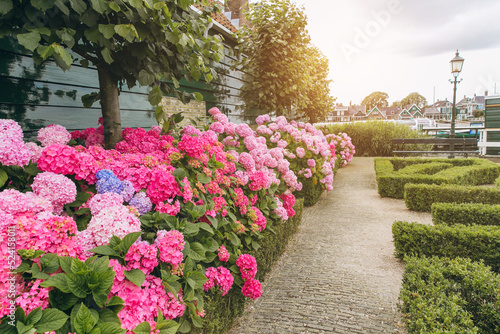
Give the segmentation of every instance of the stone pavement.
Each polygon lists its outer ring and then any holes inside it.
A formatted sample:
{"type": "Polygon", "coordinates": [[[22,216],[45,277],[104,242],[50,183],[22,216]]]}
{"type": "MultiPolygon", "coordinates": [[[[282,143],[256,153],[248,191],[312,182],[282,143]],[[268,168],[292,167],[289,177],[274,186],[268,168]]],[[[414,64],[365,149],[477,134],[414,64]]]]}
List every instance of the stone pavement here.
{"type": "Polygon", "coordinates": [[[394,257],[391,228],[393,221],[400,220],[431,224],[430,213],[409,212],[402,200],[381,198],[377,192],[373,158],[359,157],[338,172],[334,180],[334,190],[323,195],[315,207],[304,209],[302,225],[284,255],[263,284],[263,294],[257,301],[248,303],[245,314],[228,333],[233,334],[262,333],[405,333],[397,306],[403,268],[402,262],[394,257]]]}

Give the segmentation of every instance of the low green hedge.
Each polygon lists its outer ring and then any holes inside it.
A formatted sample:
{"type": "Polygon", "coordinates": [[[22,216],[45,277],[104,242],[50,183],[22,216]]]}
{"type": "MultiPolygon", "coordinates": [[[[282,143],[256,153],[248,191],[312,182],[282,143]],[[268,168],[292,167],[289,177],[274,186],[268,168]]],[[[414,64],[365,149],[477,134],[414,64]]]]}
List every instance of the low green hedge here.
{"type": "Polygon", "coordinates": [[[409,334],[420,333],[479,333],[483,334],[500,333],[500,276],[481,263],[475,263],[468,259],[450,259],[433,257],[431,258],[405,257],[406,266],[399,298],[402,302],[401,309],[409,334]]]}
{"type": "Polygon", "coordinates": [[[500,175],[495,181],[495,183],[496,187],[500,187],[500,175]]]}
{"type": "Polygon", "coordinates": [[[471,226],[456,225],[452,227],[444,225],[431,226],[416,223],[400,222],[393,223],[392,230],[396,256],[402,258],[406,255],[429,256],[437,256],[454,258],[459,257],[469,258],[475,261],[483,260],[485,264],[491,266],[493,270],[498,271],[500,268],[500,227],[494,226],[481,226],[477,225],[471,226]]]}
{"type": "MultiPolygon", "coordinates": [[[[297,199],[294,208],[296,215],[285,223],[276,224],[262,232],[261,248],[250,253],[257,259],[258,269],[256,276],[257,279],[264,281],[266,275],[283,253],[290,239],[296,232],[301,222],[304,203],[304,199],[297,199]]],[[[236,318],[244,313],[245,299],[237,286],[234,286],[223,298],[219,292],[212,291],[206,294],[205,303],[205,310],[206,314],[203,320],[203,328],[195,331],[192,333],[217,334],[224,333],[231,328],[236,318]]]]}
{"type": "Polygon", "coordinates": [[[471,185],[477,185],[493,183],[500,174],[500,166],[490,161],[483,159],[431,159],[415,158],[411,159],[397,158],[377,158],[375,161],[375,169],[377,177],[378,187],[379,194],[383,197],[404,198],[404,186],[409,183],[416,184],[448,184],[471,185]],[[452,164],[452,168],[443,169],[444,164],[452,164]],[[424,171],[430,173],[435,170],[438,172],[430,175],[420,173],[424,171]],[[412,170],[419,172],[414,174],[407,173],[412,170]],[[423,165],[421,168],[416,165],[423,165]]]}
{"type": "Polygon", "coordinates": [[[492,187],[466,186],[453,185],[417,184],[406,184],[404,188],[404,198],[407,208],[417,211],[425,211],[430,212],[433,203],[471,203],[494,204],[500,204],[500,188],[492,187]]]}
{"type": "Polygon", "coordinates": [[[319,182],[314,184],[311,177],[302,182],[303,188],[299,191],[294,192],[295,197],[304,199],[304,207],[308,207],[312,206],[317,203],[320,197],[323,192],[323,185],[319,182]]]}
{"type": "Polygon", "coordinates": [[[475,224],[480,225],[491,225],[500,226],[500,205],[477,204],[463,203],[433,203],[431,207],[432,219],[434,224],[442,224],[450,226],[456,224],[471,225],[475,224]]]}
{"type": "Polygon", "coordinates": [[[452,168],[453,164],[446,162],[433,162],[429,163],[409,165],[397,171],[401,174],[418,174],[431,175],[435,174],[440,171],[445,169],[452,168]]]}

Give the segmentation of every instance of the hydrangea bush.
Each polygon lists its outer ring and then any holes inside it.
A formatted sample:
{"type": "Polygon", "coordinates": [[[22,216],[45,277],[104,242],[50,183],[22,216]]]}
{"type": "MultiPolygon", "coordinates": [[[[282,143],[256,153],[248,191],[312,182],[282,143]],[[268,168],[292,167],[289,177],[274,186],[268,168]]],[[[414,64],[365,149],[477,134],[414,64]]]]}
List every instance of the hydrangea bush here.
{"type": "Polygon", "coordinates": [[[245,124],[234,125],[215,108],[210,111],[215,120],[204,132],[188,125],[177,134],[163,132],[159,126],[150,130],[126,128],[123,132],[123,140],[112,150],[102,149],[102,127],[69,134],[62,126],[52,125],[40,130],[38,137],[41,145],[23,142],[21,128],[14,121],[0,120],[0,225],[2,240],[0,259],[0,289],[10,292],[0,296],[0,333],[34,332],[77,333],[163,333],[188,332],[192,326],[201,327],[204,314],[204,293],[217,290],[223,296],[231,289],[239,288],[244,296],[256,299],[261,295],[261,283],[255,278],[257,263],[249,253],[259,248],[261,233],[274,224],[286,224],[286,220],[293,216],[294,192],[300,190],[306,167],[292,161],[290,149],[304,148],[308,166],[316,179],[331,188],[334,149],[318,132],[281,119],[275,132],[287,138],[302,138],[304,142],[287,147],[271,138],[276,134],[255,132],[245,124]],[[14,318],[18,325],[17,330],[9,324],[14,318]]]}

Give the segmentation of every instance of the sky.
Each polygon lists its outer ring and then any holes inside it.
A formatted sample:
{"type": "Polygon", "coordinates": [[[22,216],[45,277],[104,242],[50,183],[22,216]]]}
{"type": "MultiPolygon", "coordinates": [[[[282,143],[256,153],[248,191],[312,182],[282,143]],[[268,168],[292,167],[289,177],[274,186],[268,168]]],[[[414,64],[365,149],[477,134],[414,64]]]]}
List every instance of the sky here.
{"type": "Polygon", "coordinates": [[[450,62],[458,48],[461,57],[465,59],[463,69],[459,77],[464,80],[457,86],[457,101],[464,96],[482,96],[487,89],[489,95],[494,95],[497,83],[496,94],[500,93],[500,1],[496,0],[291,0],[304,8],[308,19],[308,30],[313,44],[318,47],[329,60],[329,78],[333,80],[330,89],[338,104],[360,104],[363,98],[375,91],[383,91],[389,95],[389,104],[402,99],[412,92],[417,92],[424,96],[430,105],[434,101],[447,99],[451,101],[453,96],[453,85],[448,81],[452,78],[450,62]]]}

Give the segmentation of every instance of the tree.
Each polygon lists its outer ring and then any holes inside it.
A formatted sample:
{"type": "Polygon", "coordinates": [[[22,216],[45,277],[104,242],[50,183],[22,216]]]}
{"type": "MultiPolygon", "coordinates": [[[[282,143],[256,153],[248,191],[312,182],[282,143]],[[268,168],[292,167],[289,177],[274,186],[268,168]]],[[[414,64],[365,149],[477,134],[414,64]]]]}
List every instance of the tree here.
{"type": "Polygon", "coordinates": [[[329,65],[328,60],[317,48],[312,47],[307,50],[308,52],[304,54],[307,60],[311,62],[311,71],[309,74],[308,79],[307,89],[305,93],[308,99],[303,99],[298,107],[298,110],[307,117],[309,122],[313,123],[324,120],[326,115],[333,112],[335,99],[330,94],[329,85],[332,81],[327,78],[329,65]]]}
{"type": "Polygon", "coordinates": [[[427,105],[427,101],[426,98],[421,95],[417,92],[413,92],[401,100],[401,107],[409,109],[414,103],[418,108],[422,109],[427,105]]]}
{"type": "Polygon", "coordinates": [[[263,112],[280,115],[295,113],[305,113],[315,118],[319,110],[327,110],[326,104],[333,104],[332,98],[329,96],[328,64],[325,58],[310,43],[310,38],[306,29],[307,18],[303,10],[289,0],[267,0],[252,6],[247,16],[248,26],[242,28],[239,33],[240,51],[244,56],[235,66],[248,74],[248,81],[242,86],[241,95],[246,110],[253,110],[257,109],[263,112]]]}
{"type": "MultiPolygon", "coordinates": [[[[204,5],[201,16],[189,9],[191,5],[201,3],[201,0],[3,0],[0,4],[0,37],[10,36],[32,53],[38,65],[51,57],[61,69],[68,70],[77,59],[85,68],[91,64],[97,67],[100,91],[83,97],[82,101],[86,107],[99,100],[101,104],[106,148],[112,148],[121,138],[121,121],[118,96],[125,83],[130,88],[138,84],[152,87],[148,97],[150,103],[154,106],[159,104],[164,95],[174,94],[185,102],[194,97],[201,100],[201,93],[190,94],[180,90],[179,80],[183,77],[190,79],[211,81],[214,75],[213,62],[217,62],[223,57],[221,41],[216,37],[207,37],[207,26],[212,21],[210,14],[214,7],[204,5]],[[75,60],[71,54],[77,55],[75,60]]],[[[157,119],[164,117],[161,107],[156,108],[157,119]]]]}
{"type": "Polygon", "coordinates": [[[366,106],[368,111],[375,107],[379,108],[388,106],[388,94],[384,92],[376,91],[365,97],[361,103],[361,104],[366,106]]]}
{"type": "Polygon", "coordinates": [[[400,107],[401,105],[401,101],[394,101],[391,105],[391,107],[400,107]]]}

